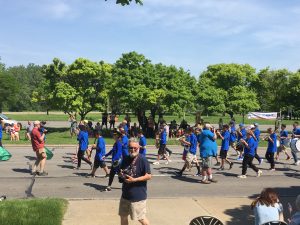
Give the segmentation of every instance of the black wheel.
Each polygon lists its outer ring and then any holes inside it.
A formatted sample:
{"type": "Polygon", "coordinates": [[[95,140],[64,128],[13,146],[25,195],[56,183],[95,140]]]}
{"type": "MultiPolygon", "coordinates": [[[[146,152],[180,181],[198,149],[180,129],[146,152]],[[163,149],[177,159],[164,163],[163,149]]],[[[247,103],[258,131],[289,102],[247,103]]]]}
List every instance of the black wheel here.
{"type": "Polygon", "coordinates": [[[287,225],[287,223],[280,221],[271,221],[273,222],[269,222],[262,224],[265,225],[287,225]]]}
{"type": "Polygon", "coordinates": [[[192,220],[189,225],[224,225],[220,220],[214,217],[208,216],[199,216],[201,217],[197,217],[192,220]]]}

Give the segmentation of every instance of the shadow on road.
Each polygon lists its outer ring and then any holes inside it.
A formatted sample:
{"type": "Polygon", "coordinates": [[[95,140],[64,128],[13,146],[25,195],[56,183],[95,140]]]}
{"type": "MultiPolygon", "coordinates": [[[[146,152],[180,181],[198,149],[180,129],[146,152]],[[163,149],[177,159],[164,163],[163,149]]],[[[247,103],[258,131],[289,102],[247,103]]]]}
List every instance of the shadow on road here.
{"type": "Polygon", "coordinates": [[[28,169],[22,168],[14,168],[12,169],[14,172],[25,173],[29,173],[32,172],[28,169]]]}
{"type": "MultiPolygon", "coordinates": [[[[91,187],[97,190],[104,191],[107,186],[97,184],[93,183],[84,183],[85,186],[91,187]]],[[[112,187],[112,189],[122,189],[120,188],[116,188],[112,187]]]]}
{"type": "Polygon", "coordinates": [[[59,167],[63,168],[72,169],[73,171],[74,167],[73,165],[56,165],[59,167]]]}
{"type": "Polygon", "coordinates": [[[37,159],[35,158],[37,157],[32,156],[23,156],[27,159],[32,161],[37,159]]]}

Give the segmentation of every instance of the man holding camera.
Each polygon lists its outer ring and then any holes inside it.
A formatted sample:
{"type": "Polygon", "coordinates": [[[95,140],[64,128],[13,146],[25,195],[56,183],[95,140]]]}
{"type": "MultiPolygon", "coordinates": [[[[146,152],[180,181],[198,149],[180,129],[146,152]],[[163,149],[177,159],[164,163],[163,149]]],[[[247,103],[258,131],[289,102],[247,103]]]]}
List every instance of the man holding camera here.
{"type": "Polygon", "coordinates": [[[31,133],[31,140],[33,151],[35,151],[36,155],[37,158],[32,170],[32,175],[46,176],[49,174],[44,171],[44,169],[45,165],[47,156],[46,155],[45,149],[44,147],[45,133],[40,134],[40,128],[41,126],[40,121],[35,121],[34,123],[34,127],[31,133]],[[39,172],[36,171],[38,166],[40,168],[39,172]]]}
{"type": "Polygon", "coordinates": [[[137,220],[143,225],[148,225],[150,224],[146,216],[146,210],[147,188],[147,181],[151,179],[151,174],[150,167],[149,163],[146,158],[139,153],[140,146],[136,139],[130,139],[129,144],[129,156],[125,157],[122,162],[121,166],[121,170],[119,174],[119,180],[123,183],[122,188],[122,195],[119,206],[119,213],[121,220],[121,225],[128,225],[128,216],[130,216],[132,220],[137,220]]]}

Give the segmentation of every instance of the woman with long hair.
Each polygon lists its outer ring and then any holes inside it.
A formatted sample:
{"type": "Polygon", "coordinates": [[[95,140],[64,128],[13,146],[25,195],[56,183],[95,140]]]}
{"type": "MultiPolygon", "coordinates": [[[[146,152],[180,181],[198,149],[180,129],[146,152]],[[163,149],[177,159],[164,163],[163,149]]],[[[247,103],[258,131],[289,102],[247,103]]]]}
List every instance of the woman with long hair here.
{"type": "Polygon", "coordinates": [[[262,191],[260,195],[256,200],[252,202],[251,207],[254,211],[255,219],[255,225],[261,225],[267,222],[276,221],[282,221],[284,220],[283,215],[283,209],[281,203],[279,203],[279,199],[277,194],[274,189],[270,188],[267,188],[262,191]]]}

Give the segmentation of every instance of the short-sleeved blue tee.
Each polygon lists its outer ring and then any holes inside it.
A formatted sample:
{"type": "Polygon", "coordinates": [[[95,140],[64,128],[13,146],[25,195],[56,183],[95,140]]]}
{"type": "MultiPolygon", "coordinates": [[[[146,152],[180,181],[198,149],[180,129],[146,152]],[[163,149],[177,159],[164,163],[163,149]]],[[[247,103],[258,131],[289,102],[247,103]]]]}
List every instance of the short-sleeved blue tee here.
{"type": "Polygon", "coordinates": [[[268,145],[267,152],[275,153],[277,150],[277,145],[276,143],[277,139],[277,135],[274,133],[273,132],[270,136],[270,138],[271,138],[273,142],[271,142],[268,138],[268,145]]]}
{"type": "Polygon", "coordinates": [[[215,142],[213,138],[214,136],[214,132],[213,134],[210,130],[204,129],[200,135],[199,137],[200,147],[200,155],[202,158],[206,158],[210,156],[214,156],[215,142]]]}
{"type": "Polygon", "coordinates": [[[0,122],[0,141],[2,138],[2,131],[3,127],[2,129],[2,124],[0,122]]]}
{"type": "Polygon", "coordinates": [[[124,157],[129,155],[128,148],[128,138],[125,134],[123,137],[122,135],[122,153],[123,159],[124,157]]]}
{"type": "Polygon", "coordinates": [[[127,136],[128,133],[128,129],[129,130],[127,125],[125,124],[123,128],[127,136]]]}
{"type": "Polygon", "coordinates": [[[297,128],[293,129],[293,134],[298,135],[300,135],[300,128],[297,128]]]}
{"type": "Polygon", "coordinates": [[[257,128],[254,130],[254,134],[256,138],[258,143],[259,143],[260,139],[261,130],[260,132],[259,128],[257,128]]]}
{"type": "Polygon", "coordinates": [[[190,144],[189,152],[194,155],[196,154],[197,146],[197,138],[195,134],[193,132],[190,136],[189,134],[189,139],[190,139],[189,141],[191,145],[190,144]]]}
{"type": "Polygon", "coordinates": [[[88,147],[89,142],[88,141],[88,132],[84,131],[80,131],[78,135],[77,139],[79,142],[79,150],[82,151],[86,151],[88,147]]]}
{"type": "Polygon", "coordinates": [[[280,144],[284,144],[284,142],[285,138],[289,137],[288,136],[288,131],[284,130],[281,130],[280,133],[280,144]],[[284,138],[282,138],[283,136],[284,138]]]}
{"type": "Polygon", "coordinates": [[[106,157],[110,155],[112,155],[112,162],[119,160],[122,158],[122,142],[121,144],[120,140],[118,140],[114,143],[113,148],[104,156],[106,157]]]}
{"type": "MultiPolygon", "coordinates": [[[[140,141],[139,139],[139,144],[141,147],[145,147],[147,144],[145,136],[141,136],[140,141]]],[[[144,156],[146,155],[146,148],[140,148],[139,153],[144,156]]]]}
{"type": "Polygon", "coordinates": [[[232,125],[230,128],[230,142],[235,142],[237,138],[236,135],[236,130],[235,125],[232,125]]]}
{"type": "Polygon", "coordinates": [[[256,142],[253,137],[248,138],[250,139],[246,139],[246,141],[248,145],[249,146],[244,148],[244,153],[245,155],[249,155],[254,157],[255,156],[256,142]]]}
{"type": "Polygon", "coordinates": [[[160,144],[164,145],[163,144],[165,145],[167,141],[167,134],[165,130],[162,132],[161,131],[160,138],[160,144]]]}
{"type": "Polygon", "coordinates": [[[100,160],[98,161],[103,161],[102,159],[104,155],[105,157],[106,151],[105,141],[104,139],[101,135],[97,140],[96,149],[95,159],[100,160]]]}
{"type": "Polygon", "coordinates": [[[221,146],[221,150],[227,151],[229,150],[230,134],[230,133],[227,129],[225,132],[224,130],[221,134],[223,138],[221,146]]]}
{"type": "MultiPolygon", "coordinates": [[[[130,171],[129,175],[135,178],[143,176],[147,173],[147,174],[151,174],[150,166],[148,160],[143,156],[139,154],[137,157],[138,157],[135,162],[132,166],[133,160],[132,158],[128,156],[124,158],[121,165],[121,169],[125,169],[126,171],[130,171]]],[[[145,181],[141,182],[127,183],[123,182],[122,189],[122,198],[123,198],[132,202],[142,201],[147,199],[147,181],[145,181]]],[[[119,180],[122,181],[122,179],[119,180]]]]}
{"type": "Polygon", "coordinates": [[[240,141],[242,139],[246,140],[246,133],[247,133],[245,128],[241,129],[240,131],[242,135],[241,137],[238,133],[238,141],[240,141]]]}

